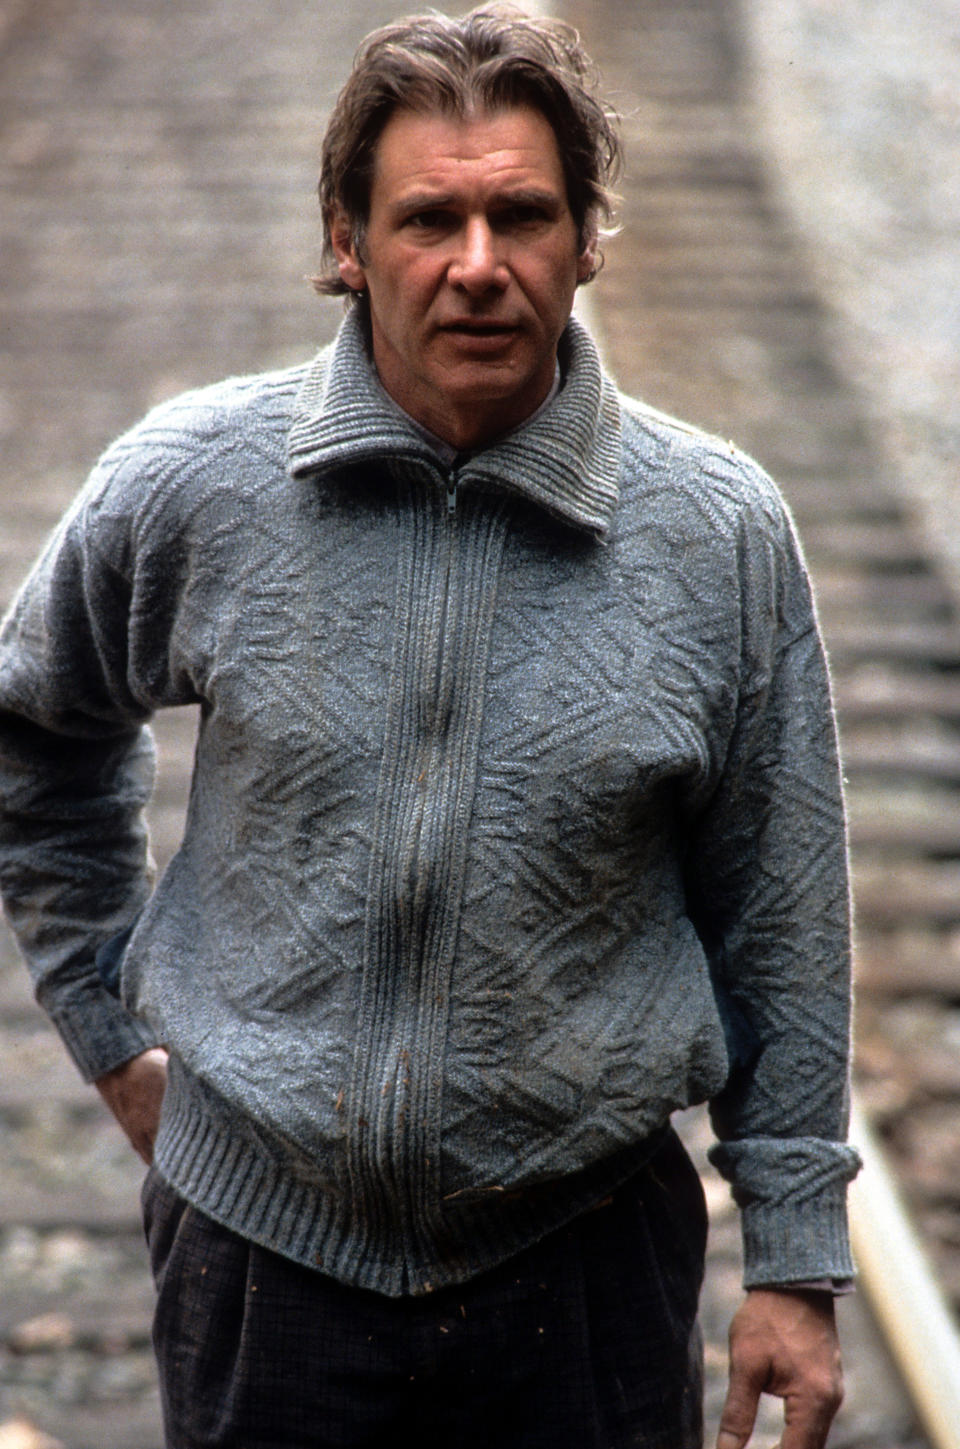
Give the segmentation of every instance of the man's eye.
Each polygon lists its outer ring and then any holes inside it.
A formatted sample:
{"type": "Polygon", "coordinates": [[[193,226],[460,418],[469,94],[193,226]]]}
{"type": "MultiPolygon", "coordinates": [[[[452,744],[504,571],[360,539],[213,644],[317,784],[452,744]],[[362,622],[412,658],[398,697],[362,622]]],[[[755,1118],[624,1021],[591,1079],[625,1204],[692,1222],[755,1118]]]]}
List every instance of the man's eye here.
{"type": "Polygon", "coordinates": [[[501,225],[516,227],[522,227],[540,224],[546,219],[546,214],[543,208],[530,204],[523,204],[504,209],[500,216],[501,225]]]}
{"type": "Polygon", "coordinates": [[[415,229],[436,229],[441,228],[448,224],[448,214],[439,210],[425,210],[416,213],[407,218],[407,224],[415,229]]]}

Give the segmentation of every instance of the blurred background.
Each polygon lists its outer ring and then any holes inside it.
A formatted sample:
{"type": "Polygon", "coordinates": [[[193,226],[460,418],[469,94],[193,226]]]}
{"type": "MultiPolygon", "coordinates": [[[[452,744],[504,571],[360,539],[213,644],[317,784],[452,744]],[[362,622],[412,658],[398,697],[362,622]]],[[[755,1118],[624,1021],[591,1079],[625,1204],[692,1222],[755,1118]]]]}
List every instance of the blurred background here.
{"type": "MultiPolygon", "coordinates": [[[[849,774],[861,928],[858,1080],[948,1292],[960,1302],[960,695],[958,440],[960,433],[960,23],[953,0],[624,0],[573,0],[553,8],[579,27],[624,122],[623,233],[607,244],[607,266],[590,294],[606,358],[628,391],[745,445],[785,487],[811,559],[834,665],[849,774]]],[[[290,0],[0,0],[0,605],[5,607],[42,541],[103,447],[153,404],[189,386],[303,359],[335,333],[340,306],[316,299],[306,280],[319,263],[314,167],[325,116],[361,36],[405,7],[366,0],[337,5],[290,0]]],[[[137,1221],[138,1165],[36,1011],[9,935],[0,935],[0,1449],[153,1449],[161,1444],[148,1331],[151,1295],[137,1221]]],[[[831,1444],[886,1449],[923,1443],[862,1308],[848,1308],[853,1394],[831,1444]]],[[[712,1414],[722,1391],[724,1321],[736,1296],[736,1230],[720,1188],[709,1184],[715,1223],[711,1293],[704,1303],[712,1414]]],[[[151,820],[159,864],[175,849],[194,728],[188,712],[160,723],[161,772],[151,820]]],[[[756,1442],[776,1442],[772,1418],[756,1442]]]]}

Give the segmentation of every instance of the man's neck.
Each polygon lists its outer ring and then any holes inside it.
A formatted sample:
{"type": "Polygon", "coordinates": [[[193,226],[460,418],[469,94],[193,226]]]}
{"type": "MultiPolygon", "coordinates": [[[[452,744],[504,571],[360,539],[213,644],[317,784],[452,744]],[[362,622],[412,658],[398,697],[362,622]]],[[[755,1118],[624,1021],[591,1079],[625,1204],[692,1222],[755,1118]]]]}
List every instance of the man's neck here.
{"type": "Polygon", "coordinates": [[[437,454],[445,467],[450,467],[456,459],[466,453],[478,452],[525,428],[544,412],[554,399],[560,389],[562,378],[558,361],[555,366],[553,379],[547,395],[534,411],[517,424],[472,447],[458,447],[434,432],[400,405],[380,382],[383,392],[437,454]]]}

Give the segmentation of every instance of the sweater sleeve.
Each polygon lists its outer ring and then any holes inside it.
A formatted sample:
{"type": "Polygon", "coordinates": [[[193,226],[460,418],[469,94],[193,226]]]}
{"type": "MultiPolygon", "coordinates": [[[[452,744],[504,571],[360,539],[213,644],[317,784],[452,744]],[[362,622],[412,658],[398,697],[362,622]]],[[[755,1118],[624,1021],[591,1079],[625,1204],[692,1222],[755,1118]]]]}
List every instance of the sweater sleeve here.
{"type": "Polygon", "coordinates": [[[0,630],[0,885],[6,910],[32,974],[39,1002],[47,1010],[84,1077],[91,1081],[155,1043],[148,1030],[132,1018],[102,984],[95,963],[97,948],[132,924],[151,890],[151,869],[143,811],[153,785],[154,754],[146,704],[135,697],[128,680],[129,584],[120,558],[108,563],[93,539],[89,513],[98,488],[92,483],[56,532],[13,605],[0,630]]]}
{"type": "Polygon", "coordinates": [[[731,1071],[726,1087],[710,1106],[717,1138],[710,1158],[729,1182],[742,1211],[746,1286],[847,1278],[853,1273],[846,1228],[845,1189],[859,1161],[845,1141],[849,1100],[850,920],[845,822],[834,719],[825,660],[804,563],[789,520],[777,501],[766,513],[767,527],[742,550],[742,690],[717,789],[696,824],[688,871],[690,907],[710,956],[730,1047],[731,1071]]]}

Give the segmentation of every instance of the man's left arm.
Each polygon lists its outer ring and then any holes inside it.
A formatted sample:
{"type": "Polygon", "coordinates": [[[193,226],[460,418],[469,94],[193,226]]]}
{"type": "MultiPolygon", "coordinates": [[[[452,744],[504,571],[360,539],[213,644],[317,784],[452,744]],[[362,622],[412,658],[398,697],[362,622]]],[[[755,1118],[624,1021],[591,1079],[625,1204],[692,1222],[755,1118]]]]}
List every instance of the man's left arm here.
{"type": "Polygon", "coordinates": [[[847,1237],[845,1187],[858,1168],[856,1153],[847,1146],[850,998],[850,920],[844,811],[830,690],[806,572],[788,517],[772,507],[762,528],[745,537],[741,566],[743,609],[740,702],[719,785],[695,832],[690,855],[690,906],[710,955],[731,1057],[730,1078],[710,1107],[719,1142],[710,1157],[730,1183],[742,1214],[746,1299],[731,1328],[731,1380],[719,1449],[738,1449],[748,1441],[761,1392],[782,1396],[787,1427],[782,1449],[821,1449],[839,1401],[840,1371],[831,1294],[807,1286],[851,1278],[853,1269],[847,1237]]]}

